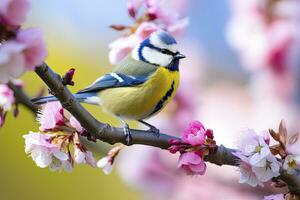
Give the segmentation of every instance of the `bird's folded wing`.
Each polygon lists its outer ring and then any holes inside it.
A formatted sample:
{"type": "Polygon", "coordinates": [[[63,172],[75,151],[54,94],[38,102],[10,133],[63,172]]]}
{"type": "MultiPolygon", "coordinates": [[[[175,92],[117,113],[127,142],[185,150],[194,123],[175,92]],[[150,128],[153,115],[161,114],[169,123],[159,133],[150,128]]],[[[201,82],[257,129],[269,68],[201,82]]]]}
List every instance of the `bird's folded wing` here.
{"type": "Polygon", "coordinates": [[[112,72],[114,73],[107,74],[103,76],[98,79],[92,84],[86,88],[79,91],[78,93],[91,92],[96,92],[104,89],[111,88],[124,87],[135,86],[143,83],[148,80],[148,76],[134,76],[118,73],[112,72]]]}

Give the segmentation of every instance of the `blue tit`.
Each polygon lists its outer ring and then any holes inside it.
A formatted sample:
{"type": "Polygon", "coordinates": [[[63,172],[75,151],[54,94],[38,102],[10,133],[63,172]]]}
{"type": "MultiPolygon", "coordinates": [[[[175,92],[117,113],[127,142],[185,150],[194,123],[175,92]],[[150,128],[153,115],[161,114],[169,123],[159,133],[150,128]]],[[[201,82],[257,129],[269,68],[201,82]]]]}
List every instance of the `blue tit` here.
{"type": "MultiPolygon", "coordinates": [[[[122,123],[128,144],[130,143],[130,130],[128,124],[123,120],[136,120],[149,127],[152,132],[159,134],[159,130],[144,120],[160,112],[174,96],[177,90],[179,83],[179,60],[186,57],[177,50],[177,42],[169,33],[162,31],[158,31],[153,33],[136,47],[132,51],[129,55],[119,62],[113,71],[100,77],[89,86],[73,95],[78,101],[90,104],[100,105],[106,111],[116,116],[122,123]]],[[[35,103],[39,104],[57,100],[53,95],[32,100],[35,103]]]]}

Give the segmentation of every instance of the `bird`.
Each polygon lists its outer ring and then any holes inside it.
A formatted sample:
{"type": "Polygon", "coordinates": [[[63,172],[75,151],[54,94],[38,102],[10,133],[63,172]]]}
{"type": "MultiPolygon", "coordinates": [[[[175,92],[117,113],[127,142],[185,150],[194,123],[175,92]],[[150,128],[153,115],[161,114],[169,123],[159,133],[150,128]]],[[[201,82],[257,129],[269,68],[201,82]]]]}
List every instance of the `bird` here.
{"type": "MultiPolygon", "coordinates": [[[[148,127],[150,131],[155,133],[159,137],[160,130],[152,125],[144,121],[160,112],[170,101],[175,96],[179,83],[180,76],[179,69],[179,61],[186,57],[178,51],[176,41],[172,35],[165,31],[162,30],[151,33],[146,39],[141,42],[122,60],[116,65],[112,72],[104,75],[97,79],[90,85],[74,94],[74,96],[79,102],[97,105],[100,105],[104,111],[112,114],[119,119],[123,127],[126,143],[130,144],[132,139],[129,126],[125,120],[135,120],[143,124],[148,127]]],[[[31,100],[36,104],[42,104],[53,101],[57,101],[56,97],[52,96],[46,96],[31,100]]]]}

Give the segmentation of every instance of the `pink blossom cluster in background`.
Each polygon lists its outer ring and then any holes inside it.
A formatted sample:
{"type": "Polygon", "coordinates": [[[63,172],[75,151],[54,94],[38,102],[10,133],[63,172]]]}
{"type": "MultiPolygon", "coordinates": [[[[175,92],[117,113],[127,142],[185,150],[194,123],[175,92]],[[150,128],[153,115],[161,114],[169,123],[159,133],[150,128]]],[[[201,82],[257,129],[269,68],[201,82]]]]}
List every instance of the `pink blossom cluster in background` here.
{"type": "Polygon", "coordinates": [[[41,30],[36,28],[24,29],[20,29],[21,24],[25,21],[25,18],[30,6],[30,1],[26,0],[2,0],[0,3],[0,48],[0,83],[5,83],[14,78],[18,78],[27,70],[34,70],[35,67],[43,63],[47,55],[46,46],[43,40],[43,35],[41,30]]]}
{"type": "Polygon", "coordinates": [[[251,86],[255,95],[266,99],[272,96],[271,99],[275,98],[284,103],[295,103],[295,97],[299,96],[298,88],[299,82],[298,73],[299,75],[300,56],[299,58],[300,50],[300,1],[296,0],[282,0],[278,1],[268,0],[249,0],[243,1],[235,0],[231,0],[232,13],[227,32],[227,37],[230,44],[236,51],[241,61],[242,65],[252,72],[251,86]]]}
{"type": "Polygon", "coordinates": [[[240,56],[243,64],[245,66],[251,70],[262,68],[267,68],[275,73],[284,73],[285,71],[296,67],[299,62],[300,44],[300,31],[299,27],[300,23],[300,2],[292,0],[277,1],[267,0],[254,0],[248,1],[231,0],[232,10],[233,14],[232,14],[228,29],[228,39],[230,44],[236,49],[240,56]]]}
{"type": "Polygon", "coordinates": [[[0,127],[3,126],[5,120],[6,112],[10,110],[12,106],[15,101],[13,91],[5,84],[0,84],[0,127]]]}
{"type": "Polygon", "coordinates": [[[61,170],[63,169],[70,172],[74,166],[75,162],[77,164],[86,163],[93,167],[96,167],[96,161],[91,151],[90,152],[80,140],[79,135],[86,135],[85,131],[78,121],[72,116],[71,116],[64,110],[59,102],[46,103],[38,116],[38,121],[40,125],[39,129],[45,133],[37,132],[38,133],[32,132],[23,136],[25,139],[25,152],[30,155],[37,166],[42,168],[49,167],[52,171],[61,170]],[[73,155],[70,148],[71,144],[74,148],[74,153],[73,155]]]}
{"type": "Polygon", "coordinates": [[[4,25],[10,28],[13,28],[18,27],[23,23],[24,23],[26,16],[30,8],[30,1],[28,0],[2,0],[0,6],[0,21],[1,25],[4,25]]]}
{"type": "Polygon", "coordinates": [[[172,35],[177,36],[182,32],[189,22],[188,18],[180,18],[178,14],[175,10],[171,10],[168,6],[168,1],[164,0],[128,0],[128,14],[135,20],[135,24],[131,26],[118,26],[118,30],[126,31],[126,33],[121,37],[112,42],[109,46],[110,50],[109,55],[109,59],[112,64],[116,64],[132,51],[136,46],[138,44],[145,39],[152,33],[158,30],[164,29],[172,34],[172,35]]]}

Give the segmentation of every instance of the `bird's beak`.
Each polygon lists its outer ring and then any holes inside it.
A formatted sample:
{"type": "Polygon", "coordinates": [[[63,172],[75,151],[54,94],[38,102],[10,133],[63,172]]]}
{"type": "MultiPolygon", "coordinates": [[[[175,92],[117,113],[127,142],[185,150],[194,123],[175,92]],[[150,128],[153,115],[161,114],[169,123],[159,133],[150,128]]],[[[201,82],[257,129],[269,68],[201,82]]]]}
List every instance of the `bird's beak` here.
{"type": "Polygon", "coordinates": [[[185,55],[178,53],[173,57],[177,59],[182,59],[186,57],[185,55]]]}

